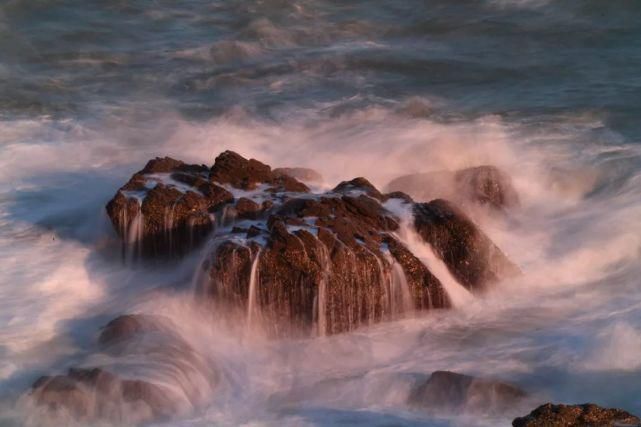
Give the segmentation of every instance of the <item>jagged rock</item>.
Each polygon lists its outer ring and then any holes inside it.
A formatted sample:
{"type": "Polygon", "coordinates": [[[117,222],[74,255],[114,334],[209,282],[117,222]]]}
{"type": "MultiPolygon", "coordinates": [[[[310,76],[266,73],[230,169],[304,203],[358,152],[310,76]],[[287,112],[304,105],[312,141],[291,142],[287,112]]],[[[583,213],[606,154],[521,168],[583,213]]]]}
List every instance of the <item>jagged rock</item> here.
{"type": "Polygon", "coordinates": [[[355,194],[365,194],[381,201],[385,200],[384,196],[366,179],[362,177],[358,177],[349,181],[344,181],[338,184],[333,190],[334,192],[348,195],[355,194]]]}
{"type": "Polygon", "coordinates": [[[229,184],[236,188],[247,190],[251,190],[256,188],[257,184],[263,183],[269,185],[272,191],[309,192],[308,187],[291,176],[286,174],[274,173],[269,166],[262,163],[254,159],[248,160],[237,154],[231,151],[225,151],[216,158],[215,162],[210,171],[209,180],[219,183],[229,184]]]}
{"type": "Polygon", "coordinates": [[[313,169],[308,168],[296,167],[283,167],[273,169],[273,173],[277,175],[287,175],[296,179],[303,182],[310,183],[323,183],[323,176],[318,172],[313,169]]]}
{"type": "Polygon", "coordinates": [[[249,310],[249,301],[253,299],[258,316],[266,317],[270,321],[260,322],[276,335],[290,335],[315,333],[324,334],[338,333],[393,317],[414,309],[447,308],[450,303],[440,283],[418,259],[390,233],[398,229],[398,220],[376,199],[365,194],[381,195],[376,189],[364,180],[355,180],[336,188],[341,192],[332,192],[315,197],[305,195],[290,199],[272,209],[266,222],[266,229],[255,227],[252,231],[252,239],[244,245],[232,240],[222,241],[209,263],[209,281],[203,285],[205,294],[239,307],[243,313],[249,310]],[[250,295],[252,270],[255,271],[255,296],[250,295]]]}
{"type": "Polygon", "coordinates": [[[208,171],[205,166],[191,165],[167,157],[152,160],[140,171],[135,174],[116,194],[106,207],[107,212],[116,230],[123,241],[125,250],[129,255],[155,257],[167,255],[182,255],[201,243],[214,226],[209,212],[233,200],[232,194],[223,188],[208,181],[208,171]]]}
{"type": "MultiPolygon", "coordinates": [[[[252,159],[248,160],[233,152],[227,151],[217,157],[210,171],[205,165],[190,165],[168,157],[152,159],[124,185],[107,205],[106,209],[114,227],[124,243],[124,252],[130,256],[156,258],[164,256],[181,256],[200,244],[215,226],[215,214],[222,213],[224,206],[229,205],[234,201],[234,195],[224,185],[244,190],[255,189],[259,183],[266,185],[265,191],[269,193],[280,192],[305,192],[310,191],[305,185],[288,175],[273,173],[270,167],[252,159]]],[[[234,212],[241,218],[253,218],[258,215],[261,209],[269,208],[271,201],[266,201],[266,205],[257,207],[255,201],[241,197],[234,206],[234,212]]]]}
{"type": "Polygon", "coordinates": [[[34,408],[33,413],[50,423],[62,425],[71,419],[91,424],[104,422],[134,424],[164,419],[183,414],[204,403],[210,395],[218,380],[218,376],[211,363],[204,360],[173,328],[169,319],[157,316],[136,314],[120,316],[107,324],[102,330],[98,339],[98,351],[109,355],[109,365],[101,366],[72,368],[62,375],[40,377],[34,384],[28,396],[34,408]],[[126,374],[120,374],[120,364],[125,367],[126,374]],[[155,374],[150,377],[145,374],[151,371],[155,374]]]}
{"type": "Polygon", "coordinates": [[[519,270],[483,232],[460,210],[451,203],[444,200],[437,199],[431,202],[415,204],[414,209],[415,219],[414,224],[417,231],[424,240],[431,245],[434,251],[445,263],[452,274],[462,285],[471,290],[478,291],[485,289],[488,285],[503,279],[519,274],[519,270]]]}
{"type": "Polygon", "coordinates": [[[512,184],[511,178],[504,172],[494,166],[485,165],[460,170],[455,172],[443,171],[405,175],[392,180],[387,186],[387,191],[403,191],[420,201],[428,201],[439,198],[452,200],[459,204],[465,206],[469,202],[489,206],[495,209],[502,209],[516,207],[519,203],[519,196],[512,184]]]}
{"type": "Polygon", "coordinates": [[[489,379],[475,377],[448,371],[434,371],[428,379],[420,384],[411,391],[408,402],[413,407],[429,411],[461,413],[475,413],[498,414],[512,411],[528,397],[527,393],[519,388],[509,384],[489,379]]]}
{"type": "Polygon", "coordinates": [[[608,427],[641,426],[641,421],[638,417],[620,409],[615,409],[603,408],[593,404],[572,405],[554,404],[548,403],[537,408],[528,415],[524,417],[516,418],[512,424],[515,427],[608,427]]]}
{"type": "Polygon", "coordinates": [[[239,198],[234,207],[236,214],[238,218],[256,219],[261,211],[261,206],[257,203],[247,198],[239,198]]]}

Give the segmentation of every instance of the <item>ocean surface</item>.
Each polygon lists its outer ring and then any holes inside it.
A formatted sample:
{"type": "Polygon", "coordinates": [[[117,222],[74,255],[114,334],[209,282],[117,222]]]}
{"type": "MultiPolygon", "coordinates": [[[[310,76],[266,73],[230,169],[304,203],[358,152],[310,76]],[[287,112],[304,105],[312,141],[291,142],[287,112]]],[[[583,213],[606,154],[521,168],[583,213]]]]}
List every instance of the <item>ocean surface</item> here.
{"type": "Polygon", "coordinates": [[[370,0],[366,1],[292,0],[3,0],[0,4],[0,427],[35,425],[22,403],[24,394],[39,376],[58,372],[86,360],[99,327],[117,315],[130,312],[161,313],[173,319],[189,342],[215,359],[224,379],[206,406],[158,426],[510,426],[511,418],[502,414],[425,413],[408,408],[405,400],[414,380],[439,369],[511,381],[534,395],[538,402],[595,403],[641,414],[641,2],[618,0],[370,0]],[[455,310],[428,313],[331,337],[276,341],[233,334],[191,309],[193,279],[200,254],[163,266],[124,265],[112,248],[115,235],[103,208],[119,187],[150,158],[164,155],[211,165],[216,155],[228,148],[275,166],[307,166],[322,172],[328,188],[345,179],[364,175],[380,188],[401,174],[494,164],[510,174],[521,198],[521,208],[502,218],[478,216],[477,222],[523,271],[523,276],[501,283],[485,297],[460,298],[455,310]]]}

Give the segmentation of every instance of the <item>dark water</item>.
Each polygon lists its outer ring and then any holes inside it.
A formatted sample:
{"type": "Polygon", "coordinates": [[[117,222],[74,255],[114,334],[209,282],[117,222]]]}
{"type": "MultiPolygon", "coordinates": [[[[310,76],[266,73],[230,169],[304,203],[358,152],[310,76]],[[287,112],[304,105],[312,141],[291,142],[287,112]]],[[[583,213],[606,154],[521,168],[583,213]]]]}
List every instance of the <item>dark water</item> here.
{"type": "Polygon", "coordinates": [[[641,333],[639,266],[641,239],[641,3],[634,1],[322,1],[16,0],[0,3],[0,305],[0,425],[21,425],[30,421],[16,400],[35,378],[83,359],[97,328],[112,316],[130,310],[163,312],[190,326],[197,321],[188,316],[188,289],[196,259],[161,270],[125,267],[104,252],[113,236],[102,209],[117,187],[152,156],[165,155],[211,164],[217,153],[229,148],[278,166],[309,165],[323,172],[328,185],[362,174],[380,186],[403,173],[495,163],[511,174],[523,200],[523,208],[509,220],[480,218],[483,227],[525,271],[525,277],[447,315],[408,320],[329,339],[298,343],[239,340],[217,330],[184,331],[203,351],[215,353],[230,381],[212,397],[210,407],[174,421],[175,425],[409,425],[508,425],[508,418],[418,414],[406,407],[407,377],[443,368],[513,381],[547,400],[615,405],[640,413],[641,333]]]}

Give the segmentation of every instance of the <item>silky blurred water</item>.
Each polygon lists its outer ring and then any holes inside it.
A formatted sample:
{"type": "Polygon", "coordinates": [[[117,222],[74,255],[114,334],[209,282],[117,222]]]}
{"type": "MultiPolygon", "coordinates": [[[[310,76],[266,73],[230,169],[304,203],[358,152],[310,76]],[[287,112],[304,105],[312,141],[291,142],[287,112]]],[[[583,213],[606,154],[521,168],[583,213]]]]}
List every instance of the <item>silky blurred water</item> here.
{"type": "Polygon", "coordinates": [[[565,0],[406,1],[244,0],[178,2],[166,0],[4,0],[0,12],[0,425],[19,426],[27,421],[18,399],[40,375],[58,372],[88,358],[99,327],[118,314],[134,311],[164,314],[174,319],[192,345],[216,359],[225,379],[204,408],[161,425],[185,426],[214,425],[509,425],[511,417],[473,414],[427,414],[412,410],[405,402],[413,382],[438,369],[490,376],[519,385],[543,401],[613,405],[641,415],[641,282],[641,73],[641,3],[630,1],[565,0]],[[123,266],[103,207],[119,186],[151,157],[167,155],[207,164],[227,148],[276,166],[309,166],[323,173],[328,187],[346,178],[364,175],[381,188],[399,174],[494,164],[511,174],[523,206],[506,217],[493,218],[480,211],[474,219],[523,270],[525,275],[454,311],[428,314],[338,336],[297,341],[239,337],[190,309],[191,284],[199,254],[168,266],[123,266]]]}

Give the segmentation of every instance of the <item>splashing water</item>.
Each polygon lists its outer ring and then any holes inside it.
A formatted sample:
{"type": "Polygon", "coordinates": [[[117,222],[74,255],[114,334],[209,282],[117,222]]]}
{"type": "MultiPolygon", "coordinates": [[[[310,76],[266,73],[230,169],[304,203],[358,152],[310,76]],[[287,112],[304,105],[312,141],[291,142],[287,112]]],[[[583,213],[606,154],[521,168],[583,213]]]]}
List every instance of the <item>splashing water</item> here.
{"type": "MultiPolygon", "coordinates": [[[[81,363],[100,363],[123,373],[143,373],[175,390],[197,390],[198,409],[186,398],[184,414],[152,425],[267,425],[290,426],[359,425],[510,426],[511,418],[484,414],[428,414],[408,408],[407,397],[416,381],[437,369],[489,376],[517,384],[544,401],[581,403],[589,401],[641,414],[638,355],[641,318],[641,190],[641,128],[639,118],[639,6],[633,2],[486,1],[458,3],[447,1],[376,1],[339,4],[325,0],[212,2],[87,2],[81,8],[73,2],[11,1],[0,4],[0,351],[0,425],[23,426],[30,420],[19,399],[39,376],[55,374],[81,363]],[[382,190],[393,177],[416,172],[447,171],[493,163],[511,176],[521,199],[521,208],[495,217],[473,207],[468,214],[525,274],[500,284],[482,297],[472,297],[416,235],[406,216],[398,235],[444,284],[456,309],[407,316],[336,336],[327,336],[329,289],[320,279],[314,311],[319,336],[294,340],[244,339],[243,326],[254,311],[240,312],[238,320],[198,302],[209,270],[201,268],[217,245],[215,238],[186,258],[154,266],[131,264],[140,257],[143,216],[122,218],[126,264],[118,257],[119,242],[105,218],[104,206],[116,190],[150,158],[166,155],[208,165],[226,148],[274,166],[309,166],[324,176],[323,188],[362,175],[382,190]],[[98,329],[123,312],[165,315],[208,367],[220,377],[212,388],[202,374],[187,375],[165,363],[149,364],[145,353],[118,360],[95,350],[98,329]]],[[[389,278],[372,271],[372,280],[385,280],[391,312],[409,311],[405,282],[394,262],[389,278]]],[[[223,214],[216,226],[231,226],[233,218],[223,214]]]]}
{"type": "MultiPolygon", "coordinates": [[[[392,274],[389,282],[390,308],[393,317],[396,317],[406,315],[414,311],[414,306],[409,287],[405,274],[405,273],[400,264],[392,260],[392,274]]],[[[432,308],[431,302],[428,308],[432,308]]]]}

